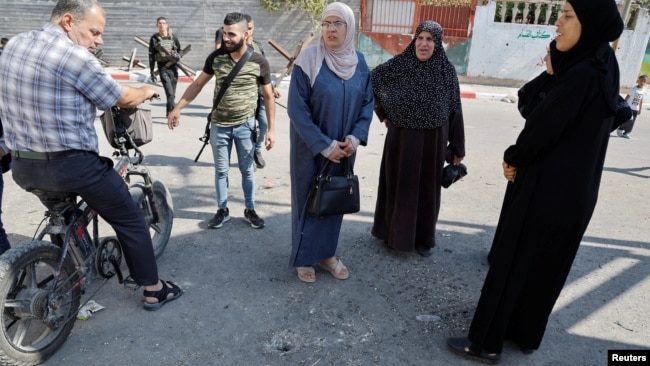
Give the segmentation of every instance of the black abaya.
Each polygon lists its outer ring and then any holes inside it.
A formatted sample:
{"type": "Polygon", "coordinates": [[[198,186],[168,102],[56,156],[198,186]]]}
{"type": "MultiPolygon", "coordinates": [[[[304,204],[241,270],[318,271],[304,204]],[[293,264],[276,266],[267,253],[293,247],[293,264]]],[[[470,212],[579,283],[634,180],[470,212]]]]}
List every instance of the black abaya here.
{"type": "MultiPolygon", "coordinates": [[[[592,59],[587,59],[575,65],[561,77],[552,77],[544,73],[524,87],[521,92],[520,110],[526,119],[526,124],[515,144],[507,149],[503,161],[517,168],[515,182],[508,184],[490,256],[490,266],[468,336],[474,350],[500,354],[504,340],[509,339],[526,349],[537,349],[542,339],[549,316],[565,282],[584,233],[595,208],[608,141],[614,116],[609,98],[602,90],[599,72],[592,59]]],[[[610,82],[618,81],[618,67],[610,63],[610,82]]],[[[596,55],[606,57],[612,51],[605,46],[596,55]]]]}

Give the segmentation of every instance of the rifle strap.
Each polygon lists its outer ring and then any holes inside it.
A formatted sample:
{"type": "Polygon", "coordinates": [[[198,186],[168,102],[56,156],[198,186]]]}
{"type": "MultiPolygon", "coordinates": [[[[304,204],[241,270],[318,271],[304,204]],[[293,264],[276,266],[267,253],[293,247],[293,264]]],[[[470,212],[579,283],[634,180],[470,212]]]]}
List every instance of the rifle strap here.
{"type": "Polygon", "coordinates": [[[203,141],[203,145],[201,149],[196,157],[194,161],[197,162],[202,152],[205,147],[209,142],[210,128],[212,112],[216,109],[218,105],[226,90],[240,70],[250,57],[252,55],[253,51],[252,47],[248,47],[247,50],[238,61],[226,78],[222,83],[220,87],[216,97],[213,102],[213,107],[208,116],[206,125],[204,135],[200,140],[203,141]]]}
{"type": "MultiPolygon", "coordinates": [[[[239,60],[228,75],[221,85],[214,101],[213,107],[209,115],[216,109],[226,90],[230,85],[235,77],[253,53],[253,48],[249,46],[243,56],[239,60]]],[[[211,122],[211,118],[209,118],[205,129],[209,128],[211,122]]]]}

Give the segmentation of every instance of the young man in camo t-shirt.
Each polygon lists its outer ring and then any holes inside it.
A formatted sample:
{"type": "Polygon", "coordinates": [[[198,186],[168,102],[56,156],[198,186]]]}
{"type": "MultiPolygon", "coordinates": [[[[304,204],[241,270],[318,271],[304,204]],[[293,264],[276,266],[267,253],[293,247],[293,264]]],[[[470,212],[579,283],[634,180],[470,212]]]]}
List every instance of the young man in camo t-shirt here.
{"type": "MultiPolygon", "coordinates": [[[[233,143],[236,149],[245,199],[244,219],[257,229],[264,227],[264,222],[255,211],[255,192],[253,158],[255,148],[253,134],[259,86],[264,96],[267,117],[269,126],[265,141],[266,150],[270,150],[274,144],[274,127],[275,109],[269,64],[263,55],[254,51],[226,90],[218,106],[211,111],[210,143],[213,151],[215,166],[215,180],[218,209],[213,218],[208,223],[208,228],[220,228],[230,217],[227,205],[228,191],[228,176],[230,164],[230,156],[233,143]]],[[[241,57],[246,53],[248,46],[245,41],[248,36],[247,20],[242,13],[228,13],[224,19],[223,46],[211,53],[207,58],[202,72],[187,89],[174,109],[168,117],[168,125],[170,129],[178,127],[180,120],[180,111],[193,100],[212,77],[216,77],[214,95],[217,95],[222,84],[241,57]]]]}

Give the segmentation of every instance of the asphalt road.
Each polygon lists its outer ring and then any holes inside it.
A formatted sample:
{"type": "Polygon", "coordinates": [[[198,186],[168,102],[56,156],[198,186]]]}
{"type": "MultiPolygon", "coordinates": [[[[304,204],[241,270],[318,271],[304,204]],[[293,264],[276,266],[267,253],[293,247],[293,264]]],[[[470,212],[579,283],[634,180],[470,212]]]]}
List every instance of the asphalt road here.
{"type": "MultiPolygon", "coordinates": [[[[164,114],[164,100],[153,103],[155,141],[143,147],[151,173],[166,184],[174,198],[175,220],[170,243],[159,261],[160,277],[180,282],[187,294],[156,312],[142,310],[142,294],[125,291],[113,278],[91,298],[106,308],[85,321],[77,321],[70,338],[46,365],[474,365],[446,351],[445,337],[466,334],[487,268],[486,257],[494,232],[506,184],[500,165],[503,150],[515,140],[524,123],[513,104],[493,100],[463,99],[467,140],[467,177],[443,192],[436,247],[431,258],[389,251],[370,235],[385,128],[379,123],[372,123],[368,147],[360,147],[355,172],[359,175],[362,192],[361,211],[344,219],[338,253],[351,271],[350,279],[342,282],[319,270],[315,284],[301,283],[288,265],[290,251],[289,120],[283,107],[277,109],[276,148],[263,154],[268,166],[256,173],[257,212],[266,220],[266,228],[254,231],[243,219],[243,193],[234,155],[231,167],[229,204],[232,220],[216,231],[205,226],[216,210],[211,148],[207,147],[198,163],[194,163],[211,100],[211,89],[206,88],[184,112],[179,129],[168,131],[164,114]]],[[[567,283],[551,317],[541,349],[528,356],[507,344],[502,355],[502,365],[607,365],[607,349],[650,348],[650,242],[649,180],[650,176],[650,117],[642,113],[629,140],[611,136],[598,204],[567,283]]],[[[3,220],[13,246],[30,239],[45,211],[36,198],[22,191],[5,175],[3,220]]],[[[108,143],[100,138],[103,155],[111,155],[108,143]]],[[[188,84],[180,83],[179,97],[188,84]]],[[[101,231],[102,236],[112,235],[109,229],[101,231]]],[[[287,89],[279,102],[285,105],[287,89]]],[[[102,283],[91,284],[91,292],[102,283]]]]}

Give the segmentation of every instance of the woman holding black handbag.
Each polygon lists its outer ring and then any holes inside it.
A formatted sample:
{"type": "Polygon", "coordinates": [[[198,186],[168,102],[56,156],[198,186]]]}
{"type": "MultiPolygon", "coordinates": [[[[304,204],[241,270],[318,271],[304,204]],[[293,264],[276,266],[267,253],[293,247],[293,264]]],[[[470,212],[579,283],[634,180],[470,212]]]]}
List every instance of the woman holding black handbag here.
{"type": "Polygon", "coordinates": [[[348,157],[353,165],[357,146],[366,144],[373,111],[374,99],[370,82],[370,74],[362,54],[354,49],[355,22],[352,10],[343,3],[336,2],[328,5],[323,12],[321,37],[317,45],[305,49],[296,60],[291,79],[288,97],[288,112],[291,124],[290,129],[291,202],[292,212],[292,249],[290,266],[297,269],[298,278],[305,282],[315,282],[315,266],[319,265],[338,279],[345,279],[349,277],[348,271],[336,254],[343,215],[320,216],[308,212],[307,205],[313,180],[328,160],[334,163],[333,175],[342,170],[341,160],[348,157]]]}

